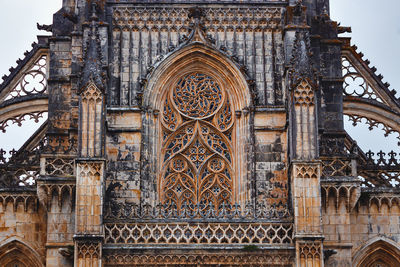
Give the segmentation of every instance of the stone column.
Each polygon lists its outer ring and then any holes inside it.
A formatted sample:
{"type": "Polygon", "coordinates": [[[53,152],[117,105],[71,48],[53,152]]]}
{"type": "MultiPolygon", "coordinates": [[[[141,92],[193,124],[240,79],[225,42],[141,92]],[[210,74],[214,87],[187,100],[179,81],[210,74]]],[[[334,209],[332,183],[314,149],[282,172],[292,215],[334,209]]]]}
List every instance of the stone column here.
{"type": "Polygon", "coordinates": [[[51,29],[52,35],[49,39],[49,50],[47,76],[49,97],[48,112],[48,126],[46,136],[47,147],[52,149],[42,151],[41,158],[41,176],[38,182],[38,195],[41,202],[47,211],[46,266],[50,267],[63,266],[68,267],[73,266],[73,253],[74,215],[73,190],[75,181],[74,172],[74,161],[75,153],[69,149],[71,139],[76,139],[72,124],[72,109],[74,95],[71,83],[72,64],[71,49],[71,39],[70,35],[74,27],[73,23],[63,15],[67,12],[72,12],[73,8],[66,4],[71,1],[64,1],[63,8],[53,15],[53,21],[51,29]]]}
{"type": "Polygon", "coordinates": [[[103,218],[103,190],[105,167],[104,150],[105,92],[106,77],[103,64],[105,50],[102,44],[108,43],[105,37],[107,33],[104,29],[104,23],[99,23],[99,13],[103,14],[103,11],[99,12],[102,6],[97,6],[96,2],[92,2],[89,22],[84,23],[84,37],[86,45],[84,51],[84,64],[82,72],[80,76],[79,95],[79,157],[76,161],[76,201],[75,224],[75,232],[74,239],[75,243],[74,260],[74,266],[81,267],[98,267],[102,266],[102,243],[104,238],[102,217],[103,218]]]}
{"type": "Polygon", "coordinates": [[[87,160],[79,160],[77,164],[76,208],[75,231],[75,262],[74,266],[90,267],[101,266],[101,252],[103,236],[102,217],[103,192],[102,188],[104,172],[104,161],[98,160],[89,161],[87,160]]]}
{"type": "Polygon", "coordinates": [[[103,149],[104,99],[103,92],[99,89],[91,78],[86,88],[82,90],[80,98],[79,149],[80,158],[76,160],[76,201],[75,224],[75,262],[74,266],[90,267],[98,266],[102,266],[101,259],[101,252],[103,237],[104,236],[102,224],[103,188],[105,161],[102,157],[104,148],[103,149]]]}
{"type": "Polygon", "coordinates": [[[292,192],[294,207],[295,230],[296,250],[296,266],[301,267],[323,267],[323,256],[321,214],[320,176],[320,164],[315,162],[300,162],[292,164],[292,192]]]}
{"type": "Polygon", "coordinates": [[[87,267],[102,266],[101,261],[101,252],[103,236],[104,236],[102,224],[103,188],[105,161],[102,157],[103,155],[103,131],[104,97],[102,93],[94,83],[90,81],[87,87],[81,92],[80,103],[79,144],[79,151],[80,157],[76,162],[76,201],[75,224],[75,251],[74,255],[75,259],[75,266],[87,267]]]}
{"type": "MultiPolygon", "coordinates": [[[[321,169],[320,162],[316,161],[317,153],[317,125],[314,91],[311,80],[312,79],[300,77],[292,91],[291,102],[292,102],[291,121],[291,147],[292,155],[291,170],[292,196],[294,209],[296,250],[296,263],[298,267],[323,267],[323,256],[321,214],[321,202],[320,185],[321,169]]],[[[306,50],[307,45],[302,46],[307,40],[299,41],[302,34],[297,34],[295,48],[295,50],[306,50]]]]}
{"type": "Polygon", "coordinates": [[[290,145],[291,175],[290,175],[294,213],[294,224],[296,248],[296,267],[323,267],[323,254],[321,214],[321,200],[320,187],[321,167],[318,158],[318,138],[317,103],[316,92],[318,88],[318,78],[315,71],[310,44],[310,27],[307,23],[309,5],[303,7],[299,1],[295,6],[289,6],[287,10],[287,25],[285,31],[285,52],[288,69],[287,73],[288,89],[290,93],[289,101],[289,116],[290,130],[289,135],[290,145]]]}

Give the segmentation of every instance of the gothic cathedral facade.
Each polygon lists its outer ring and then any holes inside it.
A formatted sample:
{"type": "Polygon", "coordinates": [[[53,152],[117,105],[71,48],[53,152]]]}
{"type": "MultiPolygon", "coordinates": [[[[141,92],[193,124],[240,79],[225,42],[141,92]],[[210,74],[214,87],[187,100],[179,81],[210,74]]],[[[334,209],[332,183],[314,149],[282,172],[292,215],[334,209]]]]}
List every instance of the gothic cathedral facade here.
{"type": "Polygon", "coordinates": [[[168,266],[395,267],[400,266],[400,163],[395,152],[374,154],[363,150],[344,129],[343,116],[349,117],[355,126],[364,120],[371,128],[383,126],[386,133],[400,133],[400,100],[351,43],[350,38],[339,35],[351,30],[331,20],[329,14],[329,0],[254,0],[250,1],[140,0],[64,0],[62,8],[53,15],[53,25],[37,25],[45,32],[3,80],[0,86],[0,129],[5,132],[8,126],[47,116],[46,120],[19,150],[6,157],[6,151],[0,150],[0,267],[64,267],[168,266]],[[356,90],[350,83],[357,79],[362,81],[356,90]]]}

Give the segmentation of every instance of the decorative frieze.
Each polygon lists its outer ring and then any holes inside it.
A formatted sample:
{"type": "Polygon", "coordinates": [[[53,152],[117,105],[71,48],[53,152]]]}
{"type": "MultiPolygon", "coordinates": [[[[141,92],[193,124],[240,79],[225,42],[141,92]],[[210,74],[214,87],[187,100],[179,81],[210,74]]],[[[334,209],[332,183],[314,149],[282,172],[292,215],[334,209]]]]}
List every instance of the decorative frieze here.
{"type": "Polygon", "coordinates": [[[136,224],[105,224],[105,244],[124,244],[138,246],[157,244],[166,244],[170,245],[179,244],[252,244],[266,245],[287,244],[293,243],[293,224],[248,223],[150,223],[140,223],[136,224]]]}
{"type": "Polygon", "coordinates": [[[44,158],[44,170],[41,171],[41,175],[52,176],[52,177],[56,176],[61,177],[70,177],[75,175],[75,167],[74,158],[65,158],[58,156],[60,157],[48,157],[44,158]]]}
{"type": "Polygon", "coordinates": [[[8,203],[11,203],[14,211],[16,213],[19,203],[23,203],[22,204],[24,208],[24,212],[27,212],[29,208],[35,212],[37,212],[38,208],[38,198],[34,192],[28,193],[30,192],[1,192],[0,195],[0,202],[2,206],[3,211],[5,210],[8,203]]]}
{"type": "Polygon", "coordinates": [[[351,159],[347,158],[325,158],[323,159],[322,160],[322,175],[323,177],[342,176],[352,176],[352,163],[351,159]]]}
{"type": "Polygon", "coordinates": [[[240,266],[247,265],[265,267],[287,267],[292,266],[292,262],[294,261],[294,256],[289,253],[280,253],[276,252],[272,253],[247,252],[242,254],[236,253],[230,253],[218,254],[214,253],[198,254],[189,253],[184,255],[168,255],[164,254],[156,255],[147,255],[114,253],[109,255],[105,255],[105,264],[109,264],[133,266],[183,266],[187,264],[189,266],[197,265],[202,264],[200,265],[235,266],[240,266]]]}
{"type": "Polygon", "coordinates": [[[322,190],[321,190],[323,206],[325,207],[325,210],[327,210],[330,202],[330,198],[334,200],[334,206],[337,213],[340,204],[344,203],[348,212],[351,212],[354,207],[359,199],[361,194],[361,190],[360,186],[361,182],[357,179],[347,181],[335,178],[331,180],[325,180],[321,182],[321,186],[322,190]]]}
{"type": "Polygon", "coordinates": [[[39,177],[39,171],[37,167],[21,166],[17,169],[13,169],[1,166],[0,167],[0,186],[3,188],[34,188],[36,185],[36,181],[39,177]]]}
{"type": "Polygon", "coordinates": [[[184,220],[209,221],[233,221],[256,220],[281,220],[288,221],[292,220],[292,214],[287,203],[283,204],[269,205],[268,206],[263,203],[256,204],[249,202],[246,204],[241,205],[237,203],[233,205],[227,205],[223,204],[219,207],[215,207],[211,202],[209,205],[198,205],[190,207],[184,204],[180,209],[161,204],[153,206],[149,204],[145,204],[141,205],[133,203],[123,203],[109,202],[105,204],[104,214],[105,212],[105,219],[109,221],[124,220],[132,221],[143,220],[173,220],[180,219],[184,220]]]}
{"type": "Polygon", "coordinates": [[[44,137],[44,138],[39,144],[39,148],[43,155],[44,154],[50,154],[54,156],[55,154],[60,155],[76,155],[78,151],[77,150],[77,144],[78,144],[77,140],[75,136],[67,137],[56,135],[57,136],[48,135],[44,137]]]}
{"type": "Polygon", "coordinates": [[[308,164],[304,163],[306,164],[294,164],[294,177],[297,178],[309,178],[313,179],[321,177],[320,176],[320,171],[319,164],[308,164]]]}
{"type": "Polygon", "coordinates": [[[57,197],[56,205],[58,206],[58,210],[61,211],[63,205],[68,205],[72,208],[75,204],[73,201],[75,198],[75,182],[66,180],[65,181],[61,180],[57,181],[53,180],[54,181],[47,181],[39,180],[37,188],[37,192],[40,203],[50,211],[51,209],[51,202],[53,197],[57,197]],[[68,196],[69,203],[65,203],[66,200],[65,197],[68,196]]]}
{"type": "MultiPolygon", "coordinates": [[[[0,129],[4,134],[6,131],[6,127],[7,127],[13,124],[17,124],[18,126],[22,126],[22,122],[27,120],[31,120],[38,124],[39,120],[44,118],[44,116],[47,116],[47,110],[45,111],[39,111],[25,112],[21,110],[21,113],[9,118],[7,118],[4,120],[0,121],[0,129]]],[[[27,111],[28,109],[24,110],[27,111]]]]}

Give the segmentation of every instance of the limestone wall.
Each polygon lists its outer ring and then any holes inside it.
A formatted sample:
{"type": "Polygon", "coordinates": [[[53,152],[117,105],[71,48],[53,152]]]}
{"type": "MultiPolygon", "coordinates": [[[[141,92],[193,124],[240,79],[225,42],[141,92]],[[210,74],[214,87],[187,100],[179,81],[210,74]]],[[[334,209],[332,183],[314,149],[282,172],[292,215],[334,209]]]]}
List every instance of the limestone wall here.
{"type": "Polygon", "coordinates": [[[338,204],[335,204],[336,198],[330,195],[328,206],[324,210],[322,218],[323,224],[323,230],[325,238],[324,245],[326,249],[336,250],[337,254],[332,255],[327,261],[326,266],[352,266],[361,250],[368,245],[372,245],[370,240],[383,240],[392,241],[400,246],[400,206],[397,198],[392,196],[384,196],[376,197],[372,195],[363,194],[355,207],[349,212],[344,198],[340,198],[338,204]]]}
{"type": "MultiPolygon", "coordinates": [[[[24,256],[32,257],[44,263],[46,256],[46,251],[45,247],[47,226],[46,221],[46,213],[38,203],[36,197],[25,195],[18,195],[14,197],[10,196],[2,199],[4,200],[0,204],[0,246],[3,250],[10,243],[17,241],[24,244],[20,247],[24,247],[30,254],[24,256]]],[[[4,259],[4,251],[0,251],[0,265],[4,259]]],[[[11,252],[14,250],[10,249],[6,254],[11,252]]],[[[21,260],[24,261],[24,259],[21,254],[21,260]]]]}

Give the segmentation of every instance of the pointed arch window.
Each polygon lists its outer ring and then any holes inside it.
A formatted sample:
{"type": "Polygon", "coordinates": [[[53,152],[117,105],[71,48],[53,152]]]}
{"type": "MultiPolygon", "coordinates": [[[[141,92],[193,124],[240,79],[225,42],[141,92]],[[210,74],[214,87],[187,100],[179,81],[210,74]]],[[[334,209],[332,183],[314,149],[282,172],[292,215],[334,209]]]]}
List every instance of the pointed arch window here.
{"type": "Polygon", "coordinates": [[[234,201],[234,142],[233,142],[235,118],[231,104],[230,96],[217,80],[211,76],[201,72],[194,72],[185,75],[179,79],[165,95],[163,102],[161,121],[161,147],[160,199],[163,204],[178,209],[187,208],[191,209],[198,206],[203,210],[212,206],[216,208],[226,205],[232,205],[234,201]]]}

